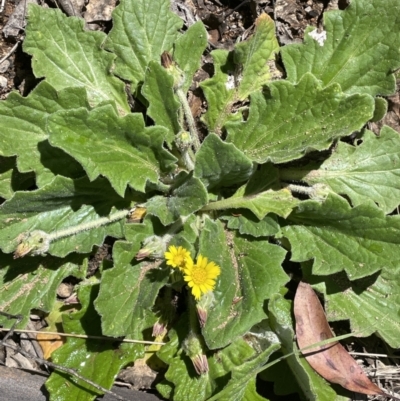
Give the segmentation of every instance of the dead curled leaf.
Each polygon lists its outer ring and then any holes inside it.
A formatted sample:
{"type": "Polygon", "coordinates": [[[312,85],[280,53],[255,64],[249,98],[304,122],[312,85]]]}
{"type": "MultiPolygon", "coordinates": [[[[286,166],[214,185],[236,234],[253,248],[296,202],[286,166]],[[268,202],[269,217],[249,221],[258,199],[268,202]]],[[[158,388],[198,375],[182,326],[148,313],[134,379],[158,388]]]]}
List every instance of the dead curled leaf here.
{"type": "MultiPolygon", "coordinates": [[[[332,343],[308,349],[302,353],[303,355],[316,372],[330,382],[338,384],[351,391],[369,395],[385,395],[385,392],[371,382],[362,369],[342,345],[338,342],[332,343]]],[[[296,323],[296,333],[298,345],[300,349],[333,337],[333,334],[328,323],[322,306],[317,296],[311,286],[303,282],[300,282],[294,300],[294,311],[296,323]]]]}

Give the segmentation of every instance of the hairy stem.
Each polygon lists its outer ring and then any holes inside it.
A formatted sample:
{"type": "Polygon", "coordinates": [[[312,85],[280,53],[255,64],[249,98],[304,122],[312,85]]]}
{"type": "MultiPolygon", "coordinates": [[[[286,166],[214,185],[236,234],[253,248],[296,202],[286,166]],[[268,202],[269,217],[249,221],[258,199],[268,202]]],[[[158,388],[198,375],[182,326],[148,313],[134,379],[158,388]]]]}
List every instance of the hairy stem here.
{"type": "Polygon", "coordinates": [[[186,95],[180,88],[176,90],[176,93],[181,104],[183,109],[188,126],[192,141],[195,151],[199,150],[200,144],[199,138],[195,124],[195,122],[186,97],[186,95]]]}

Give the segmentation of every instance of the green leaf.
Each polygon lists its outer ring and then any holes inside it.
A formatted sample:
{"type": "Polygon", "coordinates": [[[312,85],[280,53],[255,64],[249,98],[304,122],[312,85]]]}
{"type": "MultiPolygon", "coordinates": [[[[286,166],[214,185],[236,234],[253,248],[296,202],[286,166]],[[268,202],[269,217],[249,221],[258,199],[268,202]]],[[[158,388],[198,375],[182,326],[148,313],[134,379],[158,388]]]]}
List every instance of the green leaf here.
{"type": "Polygon", "coordinates": [[[247,184],[241,187],[232,197],[220,201],[212,202],[202,210],[213,210],[245,208],[251,210],[260,221],[269,213],[274,213],[283,217],[287,217],[299,202],[291,193],[288,189],[281,189],[278,179],[278,171],[270,164],[266,164],[259,170],[255,172],[247,184]]]}
{"type": "Polygon", "coordinates": [[[339,85],[335,84],[323,89],[317,79],[310,74],[306,74],[296,86],[286,81],[277,81],[268,85],[269,93],[252,93],[249,116],[246,121],[227,123],[228,136],[227,141],[233,143],[252,160],[261,163],[268,161],[282,163],[301,158],[309,149],[319,150],[328,149],[333,140],[347,135],[360,128],[372,117],[374,109],[374,99],[368,95],[357,95],[348,96],[342,93],[339,85]]]}
{"type": "MultiPolygon", "coordinates": [[[[45,257],[33,257],[14,260],[11,255],[1,254],[0,285],[0,310],[12,314],[21,314],[23,319],[17,328],[25,328],[30,316],[32,308],[47,312],[51,311],[56,300],[55,295],[57,288],[64,278],[72,276],[82,279],[85,277],[87,268],[87,258],[80,255],[71,255],[63,260],[49,256],[45,257]]],[[[6,327],[10,327],[13,323],[13,321],[0,316],[0,324],[6,327]]]]}
{"type": "Polygon", "coordinates": [[[224,50],[216,50],[211,53],[214,61],[214,76],[206,81],[202,82],[200,86],[203,90],[208,103],[208,110],[203,119],[210,130],[219,134],[227,121],[233,118],[231,114],[234,103],[245,100],[252,92],[259,90],[270,80],[269,69],[267,61],[272,58],[279,48],[275,35],[275,28],[272,20],[267,14],[263,14],[257,19],[255,33],[251,39],[236,46],[234,52],[228,52],[224,50]]]}
{"type": "Polygon", "coordinates": [[[145,73],[144,83],[142,87],[142,93],[149,103],[147,114],[154,120],[157,125],[160,125],[168,129],[168,133],[165,135],[165,139],[169,144],[174,140],[174,136],[181,131],[181,128],[178,121],[178,112],[180,104],[176,98],[173,89],[173,77],[158,63],[154,61],[150,61],[145,73]]]}
{"type": "Polygon", "coordinates": [[[174,54],[173,52],[174,59],[178,64],[179,68],[184,72],[185,76],[184,82],[181,88],[183,92],[187,92],[192,83],[192,80],[195,73],[200,67],[201,57],[208,44],[208,34],[202,22],[199,21],[190,26],[186,32],[178,38],[174,44],[174,54]]]}
{"type": "MultiPolygon", "coordinates": [[[[142,339],[144,330],[149,328],[155,323],[156,318],[152,308],[160,288],[165,285],[169,277],[169,269],[158,269],[154,263],[136,263],[134,258],[138,250],[138,245],[148,234],[145,230],[141,230],[136,237],[136,243],[121,241],[115,242],[113,250],[114,267],[103,272],[99,296],[95,302],[96,309],[102,317],[102,332],[106,335],[116,337],[125,336],[136,339],[142,339]]],[[[135,225],[128,225],[130,231],[135,230],[135,225]]]]}
{"type": "Polygon", "coordinates": [[[46,77],[47,82],[58,90],[73,87],[84,87],[87,92],[90,104],[94,106],[102,102],[111,100],[116,104],[119,114],[125,114],[130,112],[124,88],[124,83],[111,74],[112,65],[115,56],[101,48],[106,36],[103,32],[97,31],[84,31],[84,19],[66,16],[59,10],[40,7],[36,5],[28,5],[28,24],[26,30],[26,35],[23,45],[24,51],[33,56],[32,67],[37,78],[46,77]]]}
{"type": "Polygon", "coordinates": [[[395,80],[392,72],[400,66],[400,49],[398,45],[400,38],[400,26],[398,22],[398,16],[400,12],[400,3],[396,0],[353,0],[349,6],[343,11],[332,11],[324,14],[324,26],[327,38],[322,46],[308,34],[316,28],[310,28],[306,30],[304,44],[297,44],[286,46],[281,51],[289,81],[298,82],[306,73],[311,72],[326,86],[336,83],[340,85],[343,91],[350,94],[357,93],[366,93],[372,95],[388,95],[395,92],[395,80]]]}
{"type": "Polygon", "coordinates": [[[199,253],[220,266],[221,272],[214,292],[215,300],[208,313],[208,318],[203,330],[204,339],[210,349],[222,348],[231,342],[235,338],[246,333],[252,326],[265,318],[265,313],[263,307],[264,301],[268,299],[284,285],[289,279],[281,267],[286,252],[280,247],[268,243],[264,240],[256,240],[248,241],[243,238],[237,237],[231,232],[225,232],[221,223],[207,219],[200,236],[200,242],[199,253]]]}
{"type": "Polygon", "coordinates": [[[292,260],[299,262],[314,259],[313,275],[328,275],[345,270],[350,280],[355,280],[372,274],[380,270],[398,272],[400,259],[398,249],[400,241],[400,221],[399,216],[387,216],[371,202],[366,203],[353,208],[341,197],[331,193],[323,204],[316,201],[306,201],[301,203],[288,218],[290,225],[281,228],[283,235],[287,237],[291,244],[292,260]]]}
{"type": "Polygon", "coordinates": [[[181,349],[180,341],[188,335],[187,330],[187,316],[184,315],[176,327],[178,332],[169,332],[170,340],[166,345],[165,344],[157,354],[169,367],[165,377],[168,381],[174,385],[173,396],[170,398],[176,401],[184,401],[191,400],[202,401],[208,399],[215,391],[222,390],[223,386],[227,383],[232,369],[240,367],[240,365],[255,354],[254,350],[241,338],[234,339],[230,345],[217,352],[207,355],[209,370],[206,374],[198,376],[194,369],[193,364],[189,357],[184,354],[181,349]]]}
{"type": "Polygon", "coordinates": [[[231,366],[232,375],[231,379],[221,392],[210,398],[209,401],[213,400],[226,401],[268,401],[259,395],[256,390],[256,375],[260,367],[267,363],[271,354],[280,348],[280,344],[271,344],[269,347],[262,351],[259,355],[244,361],[240,365],[236,365],[231,366]]]}
{"type": "MultiPolygon", "coordinates": [[[[135,344],[124,344],[117,349],[114,342],[101,340],[73,338],[68,338],[67,343],[52,354],[52,361],[65,367],[76,370],[83,376],[108,389],[112,387],[115,378],[122,367],[138,358],[143,356],[143,345],[135,344]]],[[[78,297],[82,305],[82,310],[63,317],[63,328],[65,332],[72,333],[97,336],[101,335],[100,318],[94,309],[93,303],[98,291],[98,284],[86,285],[79,288],[78,297]]],[[[69,375],[55,371],[46,382],[46,388],[51,393],[51,398],[60,401],[90,401],[95,399],[101,392],[90,385],[69,375]]]]}
{"type": "Polygon", "coordinates": [[[400,142],[399,134],[388,127],[384,127],[379,137],[367,130],[363,134],[361,144],[354,146],[340,141],[333,154],[322,163],[314,163],[301,167],[279,171],[282,179],[288,178],[303,181],[311,185],[318,183],[327,184],[335,193],[346,195],[351,199],[352,204],[356,206],[371,199],[386,213],[392,212],[400,203],[400,158],[399,154],[400,142]]]}
{"type": "Polygon", "coordinates": [[[253,171],[253,162],[248,158],[232,144],[228,144],[223,141],[215,134],[209,134],[205,139],[196,155],[196,159],[194,172],[194,176],[201,179],[204,185],[210,189],[217,187],[236,185],[248,180],[253,171]]]}
{"type": "MultiPolygon", "coordinates": [[[[18,192],[9,200],[4,203],[0,210],[0,246],[4,253],[14,252],[18,243],[21,235],[38,229],[50,233],[81,224],[90,222],[110,213],[114,205],[120,208],[128,208],[131,201],[120,198],[113,190],[105,179],[100,178],[91,184],[86,177],[76,180],[58,176],[49,184],[35,191],[23,192],[18,192]]],[[[124,220],[87,231],[83,231],[71,236],[57,240],[51,243],[48,253],[56,256],[63,257],[72,252],[86,253],[91,251],[93,246],[102,244],[106,235],[123,237],[124,220]]]]}
{"type": "Polygon", "coordinates": [[[159,218],[163,225],[168,225],[172,223],[182,216],[186,216],[202,208],[207,202],[208,198],[206,189],[200,180],[190,175],[186,175],[177,183],[168,196],[153,196],[146,204],[147,212],[159,218]]]}
{"type": "Polygon", "coordinates": [[[131,87],[132,93],[136,88],[138,83],[143,81],[148,63],[152,60],[160,62],[160,57],[163,52],[171,50],[174,42],[178,39],[178,30],[182,27],[183,21],[176,15],[170,11],[170,2],[167,0],[127,0],[120,3],[115,9],[113,13],[113,27],[105,43],[105,48],[117,55],[113,72],[118,76],[131,82],[131,87]]]}
{"type": "Polygon", "coordinates": [[[94,180],[100,175],[105,176],[119,195],[124,196],[127,185],[137,190],[144,192],[147,181],[154,183],[158,181],[162,170],[169,169],[171,164],[176,160],[169,152],[162,147],[166,129],[158,126],[145,128],[142,114],[130,114],[124,117],[117,116],[110,104],[96,108],[89,112],[82,108],[67,112],[56,113],[49,117],[48,124],[49,139],[51,144],[60,148],[73,157],[83,166],[90,180],[94,180]]]}
{"type": "Polygon", "coordinates": [[[70,88],[62,90],[56,90],[44,80],[26,97],[22,97],[16,92],[11,92],[7,99],[0,102],[0,115],[2,127],[0,134],[1,147],[0,152],[1,156],[17,156],[17,168],[22,173],[34,171],[37,177],[36,182],[39,187],[48,183],[54,178],[54,174],[60,174],[76,178],[79,174],[83,174],[81,167],[69,156],[58,149],[51,147],[47,141],[47,135],[45,130],[47,117],[51,114],[61,110],[67,110],[78,107],[88,107],[85,90],[81,88],[70,88]]]}
{"type": "Polygon", "coordinates": [[[377,122],[381,120],[386,114],[388,110],[388,103],[386,99],[380,97],[376,97],[375,100],[375,107],[374,114],[371,120],[371,122],[377,122]]]}
{"type": "Polygon", "coordinates": [[[25,190],[34,185],[34,173],[21,173],[17,170],[16,165],[16,158],[14,157],[5,158],[0,156],[0,198],[7,199],[11,198],[15,191],[20,190],[25,190]]]}
{"type": "Polygon", "coordinates": [[[400,324],[400,318],[397,307],[400,303],[400,285],[397,274],[389,271],[381,274],[377,274],[350,282],[342,272],[323,280],[311,275],[311,262],[305,262],[302,267],[305,279],[316,289],[324,295],[327,317],[329,321],[350,320],[351,331],[357,337],[366,337],[375,333],[393,348],[400,348],[400,342],[398,328],[400,324]]]}
{"type": "Polygon", "coordinates": [[[278,234],[280,231],[280,227],[277,221],[277,217],[272,214],[266,216],[261,220],[257,219],[253,213],[248,210],[243,209],[243,210],[238,209],[235,214],[228,214],[220,216],[220,219],[225,220],[229,223],[227,223],[228,228],[233,229],[239,230],[239,233],[245,235],[250,235],[256,237],[270,236],[278,234]]]}
{"type": "Polygon", "coordinates": [[[235,101],[235,93],[231,86],[228,83],[229,74],[235,70],[235,66],[233,62],[233,54],[225,50],[215,50],[211,52],[212,59],[213,57],[214,76],[211,78],[201,82],[200,86],[204,93],[208,106],[208,110],[202,118],[202,121],[206,124],[210,131],[220,134],[222,129],[226,122],[231,116],[230,114],[232,106],[235,101]]]}
{"type": "Polygon", "coordinates": [[[275,34],[275,27],[274,22],[267,14],[263,13],[257,19],[255,25],[255,33],[250,39],[237,45],[234,51],[234,58],[235,64],[243,66],[240,79],[240,83],[237,92],[238,100],[245,100],[251,93],[261,89],[261,87],[270,81],[270,75],[267,60],[272,59],[279,50],[279,46],[275,34]]]}
{"type": "MultiPolygon", "coordinates": [[[[297,381],[297,383],[302,390],[305,399],[312,401],[328,401],[341,399],[341,397],[337,398],[335,391],[330,386],[327,382],[312,369],[305,359],[300,357],[297,353],[288,357],[284,362],[289,366],[297,381]]],[[[271,297],[269,304],[269,320],[271,327],[278,336],[281,342],[281,349],[284,356],[298,350],[294,342],[294,334],[293,330],[294,322],[292,321],[291,306],[290,302],[285,300],[281,294],[276,294],[271,297]]]]}

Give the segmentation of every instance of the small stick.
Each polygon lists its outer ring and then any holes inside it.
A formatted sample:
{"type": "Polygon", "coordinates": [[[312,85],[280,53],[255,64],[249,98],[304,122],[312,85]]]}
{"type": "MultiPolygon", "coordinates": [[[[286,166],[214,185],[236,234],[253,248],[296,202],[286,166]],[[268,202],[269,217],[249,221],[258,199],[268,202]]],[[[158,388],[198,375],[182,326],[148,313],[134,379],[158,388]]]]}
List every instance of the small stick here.
{"type": "MultiPolygon", "coordinates": [[[[18,46],[20,42],[18,41],[12,48],[4,57],[0,59],[0,65],[6,60],[14,53],[18,46]]],[[[0,12],[1,14],[1,10],[0,12]]]]}
{"type": "Polygon", "coordinates": [[[7,332],[12,331],[16,333],[27,333],[44,334],[42,333],[53,335],[58,335],[62,337],[68,337],[88,339],[96,339],[108,341],[117,341],[127,343],[134,343],[150,345],[166,345],[162,342],[156,342],[140,340],[125,339],[121,339],[109,337],[101,336],[85,335],[69,333],[56,332],[44,331],[29,330],[17,329],[10,329],[0,328],[0,332],[7,332]]]}
{"type": "Polygon", "coordinates": [[[22,315],[14,315],[3,312],[0,311],[0,315],[7,317],[9,319],[16,319],[9,331],[5,336],[3,340],[0,340],[0,344],[13,350],[23,355],[24,356],[33,360],[39,364],[54,368],[54,369],[62,371],[83,381],[91,385],[95,388],[102,392],[107,393],[115,397],[119,400],[124,401],[130,401],[125,398],[109,390],[86,378],[78,373],[73,369],[64,367],[53,363],[38,357],[32,355],[24,350],[20,347],[12,345],[5,341],[13,334],[15,326],[22,321],[23,317],[22,315]]]}

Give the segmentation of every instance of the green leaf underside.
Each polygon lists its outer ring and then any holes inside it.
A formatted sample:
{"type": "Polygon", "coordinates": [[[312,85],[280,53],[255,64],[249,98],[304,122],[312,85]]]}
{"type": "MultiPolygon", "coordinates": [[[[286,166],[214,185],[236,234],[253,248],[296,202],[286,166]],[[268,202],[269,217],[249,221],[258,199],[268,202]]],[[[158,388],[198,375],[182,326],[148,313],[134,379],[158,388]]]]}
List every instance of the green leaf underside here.
{"type": "Polygon", "coordinates": [[[227,214],[220,216],[221,219],[228,221],[227,225],[229,229],[235,229],[239,230],[239,233],[245,235],[250,235],[256,237],[270,236],[280,233],[280,228],[275,215],[271,214],[266,216],[261,220],[257,219],[255,215],[251,212],[245,209],[241,210],[240,209],[234,212],[236,213],[227,214]]]}
{"type": "Polygon", "coordinates": [[[373,96],[378,94],[385,95],[393,93],[395,89],[395,79],[391,72],[400,66],[400,49],[398,45],[400,38],[400,26],[399,21],[400,5],[397,0],[353,0],[345,11],[331,11],[324,14],[324,28],[327,32],[327,38],[322,47],[307,34],[316,28],[307,29],[304,38],[304,44],[296,44],[282,47],[282,56],[289,80],[297,83],[306,73],[311,72],[326,86],[336,83],[347,93],[366,93],[373,96]]]}
{"type": "Polygon", "coordinates": [[[210,189],[215,187],[236,185],[247,180],[250,176],[253,169],[253,162],[248,158],[232,144],[228,144],[223,141],[215,134],[209,134],[205,139],[196,155],[196,159],[194,173],[195,177],[200,178],[206,187],[210,189]]]}
{"type": "Polygon", "coordinates": [[[169,225],[178,219],[182,216],[186,216],[202,208],[207,203],[208,197],[205,187],[199,179],[188,175],[176,188],[172,190],[171,194],[167,196],[154,196],[146,203],[147,213],[157,216],[164,225],[169,225]]]}
{"type": "Polygon", "coordinates": [[[62,166],[63,175],[73,175],[79,172],[79,165],[68,156],[59,150],[49,146],[45,129],[47,116],[61,110],[66,110],[78,107],[88,107],[85,90],[81,88],[71,88],[60,90],[55,89],[44,80],[25,98],[12,91],[6,100],[0,102],[0,115],[1,121],[0,140],[2,144],[0,152],[2,156],[17,156],[17,166],[19,171],[24,172],[34,171],[37,177],[36,182],[38,186],[42,186],[50,182],[54,177],[48,166],[56,160],[58,166],[62,166]]]}
{"type": "Polygon", "coordinates": [[[400,348],[400,340],[398,335],[400,324],[400,318],[398,312],[398,306],[400,302],[400,286],[396,273],[386,272],[350,282],[342,272],[328,278],[323,281],[319,278],[311,275],[311,262],[305,262],[302,267],[305,278],[316,289],[324,295],[327,317],[329,321],[350,320],[351,331],[356,336],[368,337],[375,332],[393,348],[400,348]]]}
{"type": "Polygon", "coordinates": [[[43,8],[36,5],[28,5],[28,25],[26,31],[26,35],[23,45],[24,50],[33,56],[32,67],[37,78],[46,77],[47,82],[59,90],[71,87],[84,87],[87,92],[90,104],[94,106],[105,101],[115,101],[119,114],[125,114],[130,112],[124,89],[124,83],[110,73],[115,55],[107,52],[101,48],[106,36],[102,31],[84,31],[84,23],[83,19],[65,16],[60,10],[43,8]]]}
{"type": "MultiPolygon", "coordinates": [[[[288,357],[285,361],[290,368],[296,379],[298,385],[301,389],[305,399],[312,401],[321,401],[342,400],[325,380],[314,371],[305,359],[296,354],[288,357]]],[[[272,296],[269,305],[269,320],[271,327],[278,336],[281,343],[282,354],[286,355],[298,349],[294,342],[294,333],[293,329],[294,323],[292,319],[291,307],[291,303],[285,299],[279,293],[272,296]]]]}
{"type": "Polygon", "coordinates": [[[106,177],[119,195],[124,196],[127,185],[139,191],[144,192],[146,182],[157,182],[162,170],[168,168],[176,159],[166,150],[162,148],[164,138],[167,129],[157,126],[145,128],[143,119],[140,114],[131,114],[122,118],[117,116],[111,106],[107,105],[96,108],[89,112],[85,109],[77,109],[70,112],[55,113],[48,120],[48,130],[51,144],[60,148],[77,160],[84,168],[91,181],[101,175],[106,177]]]}
{"type": "MultiPolygon", "coordinates": [[[[383,127],[379,137],[369,131],[364,132],[362,145],[354,146],[340,142],[332,155],[322,163],[296,168],[295,179],[299,179],[311,185],[318,183],[325,183],[334,191],[339,194],[346,194],[351,200],[352,204],[356,206],[371,199],[376,202],[385,213],[391,213],[400,203],[400,158],[399,154],[400,144],[399,134],[388,127],[383,127]]],[[[286,173],[283,170],[281,177],[285,177],[286,173]]]]}
{"type": "MultiPolygon", "coordinates": [[[[169,274],[169,269],[158,269],[151,263],[135,263],[134,257],[139,250],[137,246],[149,234],[144,231],[136,239],[137,245],[127,242],[119,241],[115,243],[113,250],[114,267],[103,272],[99,296],[95,302],[96,309],[102,317],[102,334],[115,337],[124,336],[139,340],[143,338],[143,331],[149,328],[157,321],[152,308],[160,288],[164,286],[168,280],[169,274]]],[[[130,230],[134,229],[133,224],[130,230]]]]}
{"type": "MultiPolygon", "coordinates": [[[[25,258],[14,260],[11,255],[1,254],[0,285],[0,310],[7,313],[14,314],[21,314],[24,318],[16,328],[25,328],[31,313],[31,309],[36,309],[48,312],[51,310],[56,299],[54,294],[63,279],[69,276],[73,276],[83,279],[86,274],[87,260],[81,255],[68,256],[67,258],[62,260],[49,256],[45,257],[25,258]]],[[[4,327],[10,327],[15,321],[9,320],[4,317],[0,317],[0,324],[4,327]]]]}
{"type": "Polygon", "coordinates": [[[292,260],[299,262],[314,259],[313,274],[320,275],[328,275],[345,270],[350,280],[355,280],[372,274],[380,270],[398,272],[400,259],[398,249],[400,241],[400,221],[399,216],[387,216],[371,202],[366,203],[353,208],[341,197],[331,193],[323,204],[316,201],[306,201],[301,203],[288,218],[290,225],[281,228],[284,236],[288,238],[291,244],[292,260]]]}
{"type": "MultiPolygon", "coordinates": [[[[87,178],[75,180],[59,176],[55,178],[53,182],[36,191],[24,192],[18,192],[9,200],[3,204],[0,210],[0,247],[5,253],[13,252],[18,244],[18,237],[22,234],[28,233],[34,230],[42,230],[49,233],[76,225],[90,222],[110,213],[114,204],[120,207],[129,207],[130,202],[122,199],[116,194],[105,179],[100,178],[91,184],[87,178]]],[[[72,236],[57,240],[52,242],[49,249],[49,253],[55,256],[63,257],[69,253],[76,252],[83,253],[91,251],[93,246],[102,244],[106,235],[118,237],[123,236],[123,220],[92,230],[84,231],[72,236]]]]}
{"type": "Polygon", "coordinates": [[[199,21],[189,27],[187,31],[176,40],[174,44],[173,58],[177,63],[179,67],[185,74],[185,80],[181,87],[183,92],[187,92],[192,82],[193,77],[195,73],[200,67],[201,57],[208,44],[208,34],[203,23],[199,21]]]}
{"type": "Polygon", "coordinates": [[[374,109],[374,100],[370,96],[357,94],[349,96],[342,94],[339,85],[332,85],[326,88],[322,89],[318,80],[310,74],[306,74],[296,86],[286,81],[277,81],[269,85],[269,93],[254,93],[251,97],[249,116],[247,121],[227,123],[226,127],[228,131],[227,141],[232,143],[252,160],[261,163],[268,161],[279,163],[286,162],[300,158],[309,150],[321,150],[329,148],[333,140],[347,135],[360,128],[372,117],[374,109]]]}
{"type": "Polygon", "coordinates": [[[159,62],[162,52],[172,50],[172,46],[179,36],[178,30],[182,27],[183,21],[176,15],[170,11],[170,2],[167,0],[153,0],[150,2],[146,0],[136,0],[134,1],[123,1],[115,9],[113,13],[113,27],[105,43],[105,48],[117,55],[113,72],[118,76],[131,82],[131,90],[134,91],[139,83],[143,81],[148,63],[152,60],[159,62]]]}
{"type": "MultiPolygon", "coordinates": [[[[89,339],[68,338],[66,343],[52,354],[52,361],[63,366],[76,370],[83,376],[106,388],[111,388],[115,378],[122,367],[143,355],[143,345],[133,344],[125,344],[116,349],[115,342],[89,339]]],[[[97,294],[98,285],[88,285],[80,287],[78,296],[82,306],[81,310],[63,319],[63,328],[65,332],[97,336],[101,335],[100,319],[93,307],[93,302],[97,294]]],[[[90,385],[72,376],[54,372],[46,382],[46,387],[51,394],[52,398],[61,401],[75,400],[80,401],[90,401],[95,399],[101,392],[90,385]]]]}
{"type": "Polygon", "coordinates": [[[154,120],[156,124],[164,127],[168,129],[168,133],[164,139],[170,144],[173,140],[175,135],[180,132],[181,128],[178,121],[178,112],[180,105],[173,92],[173,77],[169,75],[167,71],[158,63],[154,61],[150,61],[146,73],[144,83],[142,87],[142,93],[149,103],[147,114],[154,120]]]}
{"type": "Polygon", "coordinates": [[[275,35],[275,29],[273,21],[266,14],[262,14],[257,20],[255,33],[248,41],[237,45],[234,51],[230,52],[223,50],[216,50],[211,53],[214,61],[214,76],[206,81],[202,82],[200,86],[203,90],[208,103],[208,110],[203,119],[211,131],[219,133],[224,125],[232,116],[230,115],[232,106],[235,102],[244,100],[254,91],[260,90],[262,86],[269,82],[270,76],[267,61],[273,57],[274,53],[278,51],[279,47],[275,35]]]}
{"type": "Polygon", "coordinates": [[[283,271],[281,264],[285,256],[285,251],[280,247],[261,241],[248,241],[239,237],[235,237],[233,232],[224,232],[222,223],[206,220],[205,227],[200,236],[200,244],[199,253],[221,266],[221,274],[217,280],[217,285],[214,291],[215,301],[209,311],[207,321],[203,330],[204,338],[210,350],[223,347],[230,343],[232,339],[244,334],[254,325],[265,318],[263,307],[264,302],[275,292],[289,280],[288,276],[283,271]]]}

